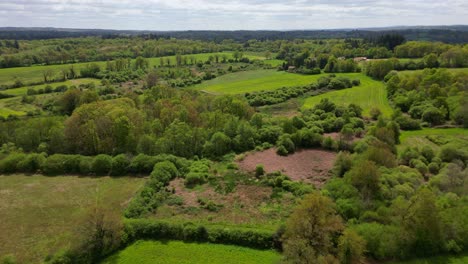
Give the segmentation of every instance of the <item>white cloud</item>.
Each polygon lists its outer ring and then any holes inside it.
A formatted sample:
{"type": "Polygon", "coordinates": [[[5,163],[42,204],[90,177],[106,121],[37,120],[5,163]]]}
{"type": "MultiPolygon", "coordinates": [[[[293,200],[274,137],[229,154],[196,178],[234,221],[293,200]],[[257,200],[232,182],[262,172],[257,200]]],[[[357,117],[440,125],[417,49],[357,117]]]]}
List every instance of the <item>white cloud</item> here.
{"type": "Polygon", "coordinates": [[[410,1],[400,0],[391,1],[373,0],[282,0],[235,0],[231,1],[215,0],[122,0],[118,1],[108,0],[1,0],[0,7],[0,26],[44,26],[86,28],[135,29],[170,30],[203,29],[299,29],[365,27],[401,25],[450,24],[468,24],[468,0],[449,0],[445,1],[423,0],[414,0],[410,1]]]}

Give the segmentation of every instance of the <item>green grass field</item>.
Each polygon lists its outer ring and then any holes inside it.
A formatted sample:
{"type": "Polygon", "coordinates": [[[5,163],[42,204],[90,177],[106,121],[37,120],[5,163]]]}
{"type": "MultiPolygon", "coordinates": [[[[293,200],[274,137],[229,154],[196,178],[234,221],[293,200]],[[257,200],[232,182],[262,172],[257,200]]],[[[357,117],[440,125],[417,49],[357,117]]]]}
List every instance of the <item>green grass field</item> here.
{"type": "MultiPolygon", "coordinates": [[[[28,111],[33,111],[37,109],[38,108],[33,105],[29,104],[23,104],[21,101],[21,97],[12,97],[14,98],[10,98],[0,99],[0,116],[7,118],[10,115],[22,116],[26,115],[28,111]]],[[[46,95],[50,97],[51,94],[46,95]]],[[[43,96],[47,96],[45,95],[40,95],[43,96]]]]}
{"type": "Polygon", "coordinates": [[[13,254],[19,263],[37,263],[42,261],[45,256],[60,248],[68,245],[72,238],[72,232],[76,230],[78,224],[82,221],[87,209],[95,205],[97,200],[104,207],[114,210],[119,214],[129,200],[142,185],[145,179],[124,177],[118,178],[103,177],[99,178],[70,176],[47,177],[36,175],[31,176],[21,175],[0,175],[0,257],[9,254],[13,254]]]}
{"type": "Polygon", "coordinates": [[[93,83],[97,86],[100,82],[101,81],[99,79],[87,78],[84,78],[80,79],[68,80],[64,82],[56,82],[48,84],[30,86],[20,87],[22,88],[9,89],[2,91],[2,93],[10,95],[19,96],[26,95],[29,88],[31,88],[34,90],[44,89],[45,87],[49,85],[53,88],[55,88],[62,85],[72,86],[73,85],[78,86],[81,84],[86,84],[93,83]]]}
{"type": "Polygon", "coordinates": [[[217,78],[204,82],[201,84],[194,86],[195,89],[217,94],[240,94],[265,90],[272,90],[284,87],[306,85],[315,82],[321,75],[303,75],[290,73],[282,71],[270,70],[257,70],[253,71],[238,72],[221,76],[217,78]]]}
{"type": "Polygon", "coordinates": [[[104,264],[131,264],[135,263],[142,264],[150,263],[173,264],[266,264],[279,263],[281,257],[279,253],[272,251],[265,251],[229,245],[209,244],[187,243],[176,241],[161,242],[159,241],[137,241],[137,242],[102,262],[104,264]]]}
{"type": "MultiPolygon", "coordinates": [[[[51,70],[53,73],[53,79],[61,75],[61,71],[69,69],[72,64],[74,69],[78,72],[90,63],[85,63],[81,63],[57,65],[38,66],[10,68],[0,69],[0,85],[10,85],[15,83],[15,80],[20,80],[26,85],[30,83],[43,81],[43,73],[47,70],[51,70]]],[[[210,56],[214,56],[216,54],[220,55],[220,59],[224,54],[229,59],[233,58],[232,52],[220,52],[216,53],[190,54],[184,56],[188,58],[193,57],[197,61],[206,61],[210,56]]],[[[148,58],[150,67],[159,66],[160,64],[160,57],[156,58],[148,58]]],[[[244,54],[244,57],[251,59],[256,59],[263,60],[266,58],[259,55],[251,54],[244,54]]],[[[171,65],[174,65],[176,56],[168,56],[163,58],[166,65],[166,59],[169,58],[171,65]]],[[[97,64],[103,69],[107,63],[103,61],[98,62],[92,62],[97,64]]],[[[274,66],[278,65],[278,63],[283,63],[276,60],[268,60],[274,66]]]]}
{"type": "Polygon", "coordinates": [[[303,108],[310,108],[319,103],[322,99],[326,98],[340,105],[347,105],[351,103],[357,104],[363,108],[363,115],[368,116],[370,111],[373,107],[379,108],[385,116],[391,116],[392,111],[387,98],[387,94],[385,86],[382,82],[374,80],[364,74],[357,73],[353,74],[347,74],[346,76],[360,79],[361,85],[353,88],[334,91],[319,95],[307,98],[304,101],[303,108]]]}
{"type": "Polygon", "coordinates": [[[468,129],[459,128],[441,129],[427,129],[412,131],[402,131],[400,138],[401,144],[397,147],[401,150],[408,146],[413,147],[418,147],[426,145],[430,146],[434,149],[437,150],[441,147],[434,143],[426,137],[430,136],[435,137],[439,139],[439,141],[444,141],[452,143],[467,144],[468,140],[468,129]]]}

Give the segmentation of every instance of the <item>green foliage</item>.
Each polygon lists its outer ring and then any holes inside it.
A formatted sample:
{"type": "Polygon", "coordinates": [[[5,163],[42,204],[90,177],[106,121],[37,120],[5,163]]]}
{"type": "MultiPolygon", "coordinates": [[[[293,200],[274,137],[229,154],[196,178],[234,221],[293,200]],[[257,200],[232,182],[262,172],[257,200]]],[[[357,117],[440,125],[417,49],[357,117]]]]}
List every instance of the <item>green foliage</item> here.
{"type": "Polygon", "coordinates": [[[273,233],[261,230],[236,228],[226,228],[214,226],[210,226],[206,227],[201,225],[195,225],[191,223],[175,223],[142,219],[125,220],[125,229],[129,240],[148,239],[174,239],[186,241],[208,242],[212,243],[227,244],[242,246],[261,249],[270,249],[274,248],[274,240],[273,233]]]}
{"type": "Polygon", "coordinates": [[[335,259],[334,253],[333,238],[343,230],[343,225],[341,220],[333,208],[334,206],[331,200],[317,192],[315,192],[305,197],[301,204],[295,210],[288,220],[283,238],[283,251],[286,260],[295,263],[316,263],[324,258],[331,259],[335,259]]]}
{"type": "Polygon", "coordinates": [[[113,160],[111,156],[103,154],[100,154],[95,157],[92,163],[92,171],[98,175],[108,175],[110,172],[112,168],[113,160]]]}
{"type": "Polygon", "coordinates": [[[260,164],[256,166],[255,172],[255,176],[258,177],[259,177],[265,174],[265,170],[263,165],[260,164]]]}
{"type": "Polygon", "coordinates": [[[128,168],[130,164],[130,161],[126,155],[122,154],[121,154],[112,158],[111,171],[111,175],[116,176],[126,175],[128,172],[128,168]]]}

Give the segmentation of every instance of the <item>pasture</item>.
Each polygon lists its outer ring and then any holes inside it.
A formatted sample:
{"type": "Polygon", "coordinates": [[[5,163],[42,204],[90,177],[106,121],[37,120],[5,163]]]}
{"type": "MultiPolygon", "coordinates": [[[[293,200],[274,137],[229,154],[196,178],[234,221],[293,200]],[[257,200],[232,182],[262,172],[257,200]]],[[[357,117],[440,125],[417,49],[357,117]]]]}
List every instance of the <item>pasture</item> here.
{"type": "Polygon", "coordinates": [[[279,263],[281,257],[279,253],[272,251],[258,250],[236,246],[215,244],[193,243],[188,243],[177,241],[138,241],[130,246],[108,258],[101,263],[106,264],[128,264],[135,263],[144,264],[148,263],[175,264],[236,264],[240,263],[247,264],[270,264],[279,263]]]}
{"type": "Polygon", "coordinates": [[[64,85],[69,86],[73,86],[73,85],[78,87],[79,85],[84,84],[94,83],[96,85],[100,84],[100,80],[91,78],[83,78],[79,79],[69,80],[62,82],[56,82],[48,84],[36,85],[31,86],[27,86],[19,88],[9,89],[2,91],[3,94],[6,94],[15,96],[19,96],[26,95],[28,89],[32,89],[36,91],[41,90],[39,89],[44,89],[48,86],[52,87],[53,89],[59,86],[64,85]]]}
{"type": "MultiPolygon", "coordinates": [[[[24,85],[41,82],[44,80],[43,74],[47,71],[52,71],[52,80],[62,76],[62,70],[68,70],[72,65],[77,73],[84,68],[90,63],[94,63],[98,65],[103,69],[106,65],[106,61],[100,61],[98,62],[90,62],[69,64],[53,65],[36,65],[28,67],[6,68],[0,70],[0,85],[13,85],[17,80],[21,81],[24,85]]],[[[219,55],[220,61],[224,55],[228,60],[233,58],[233,52],[219,52],[217,53],[213,53],[191,54],[183,55],[183,57],[187,57],[189,64],[191,58],[196,62],[205,62],[211,56],[219,55]]],[[[150,68],[160,66],[161,58],[163,59],[164,65],[167,65],[167,60],[169,60],[171,66],[176,64],[176,56],[165,56],[167,57],[150,58],[148,60],[150,68]]],[[[253,54],[245,54],[243,56],[252,60],[256,59],[264,61],[265,57],[253,54]]],[[[283,62],[276,60],[268,60],[274,67],[283,62]]]]}
{"type": "Polygon", "coordinates": [[[225,75],[219,77],[202,83],[193,87],[196,89],[215,94],[241,94],[266,90],[274,90],[283,87],[307,85],[316,81],[321,75],[303,75],[290,73],[282,71],[270,70],[257,70],[253,71],[238,72],[225,75]]]}
{"type": "Polygon", "coordinates": [[[37,175],[0,175],[0,256],[12,254],[19,263],[35,263],[40,262],[49,254],[69,244],[73,239],[73,234],[77,227],[83,220],[88,208],[94,207],[98,202],[100,206],[114,210],[118,215],[143,183],[144,179],[127,177],[115,178],[105,177],[97,178],[89,177],[67,176],[48,177],[37,175]]]}
{"type": "Polygon", "coordinates": [[[391,115],[392,111],[387,98],[387,94],[385,86],[382,82],[374,80],[366,75],[357,73],[358,74],[346,74],[345,76],[353,77],[360,79],[361,83],[360,85],[352,88],[328,92],[317,96],[309,97],[305,99],[302,107],[303,109],[310,108],[319,103],[323,99],[327,98],[331,101],[339,105],[348,105],[352,103],[356,104],[362,107],[364,116],[369,116],[370,110],[375,107],[380,109],[383,114],[388,117],[391,115]]]}

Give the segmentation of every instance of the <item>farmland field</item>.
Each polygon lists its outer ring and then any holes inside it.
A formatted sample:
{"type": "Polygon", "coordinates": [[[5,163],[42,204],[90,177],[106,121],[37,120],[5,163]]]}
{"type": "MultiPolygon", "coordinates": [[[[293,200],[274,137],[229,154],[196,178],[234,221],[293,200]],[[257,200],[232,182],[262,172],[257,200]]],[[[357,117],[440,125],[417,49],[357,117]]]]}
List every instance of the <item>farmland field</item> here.
{"type": "Polygon", "coordinates": [[[112,208],[118,213],[126,204],[143,183],[144,179],[124,177],[115,179],[107,177],[98,178],[69,176],[48,177],[36,175],[31,176],[23,175],[0,176],[0,257],[12,253],[19,263],[39,262],[47,255],[58,249],[68,245],[72,239],[72,234],[78,223],[82,220],[87,208],[92,206],[98,201],[103,207],[112,208]]]}
{"type": "Polygon", "coordinates": [[[345,76],[350,76],[359,78],[361,82],[360,86],[355,87],[348,89],[339,90],[330,92],[316,96],[310,97],[304,100],[303,108],[310,108],[319,103],[322,99],[327,98],[335,103],[339,105],[347,105],[351,103],[357,104],[363,108],[363,114],[368,117],[370,110],[374,107],[379,108],[385,116],[390,116],[392,111],[388,101],[386,89],[383,83],[379,81],[376,81],[363,74],[348,74],[345,76]]]}
{"type": "Polygon", "coordinates": [[[27,86],[19,88],[9,89],[2,91],[3,94],[18,96],[26,95],[29,88],[33,89],[33,90],[37,91],[40,89],[44,89],[45,87],[49,85],[53,88],[55,88],[62,85],[72,86],[73,85],[78,86],[81,84],[87,84],[92,83],[96,84],[96,85],[100,83],[100,80],[96,79],[88,78],[81,78],[83,79],[66,80],[68,81],[60,82],[56,82],[48,84],[37,85],[31,86],[27,86]]]}
{"type": "Polygon", "coordinates": [[[279,263],[280,259],[280,254],[273,251],[265,251],[246,248],[237,246],[213,244],[186,243],[177,241],[137,241],[137,242],[102,262],[105,264],[126,264],[135,263],[144,264],[148,263],[181,264],[219,264],[217,263],[230,264],[240,263],[247,264],[268,264],[279,263]]]}
{"type": "MultiPolygon", "coordinates": [[[[41,66],[37,65],[29,67],[21,67],[0,69],[0,85],[11,85],[15,83],[15,80],[19,80],[26,85],[33,82],[39,82],[43,81],[43,75],[44,71],[49,70],[53,72],[53,79],[61,74],[61,70],[69,69],[69,67],[73,65],[74,69],[78,72],[89,64],[88,62],[85,63],[66,64],[58,65],[53,65],[41,66]]],[[[182,55],[190,60],[192,58],[197,61],[206,61],[210,56],[214,56],[216,54],[220,55],[220,60],[224,54],[229,59],[233,59],[232,52],[220,52],[216,53],[190,54],[182,55]]],[[[161,58],[150,58],[148,59],[150,67],[159,66],[161,58]]],[[[256,55],[245,54],[244,57],[251,59],[257,59],[262,60],[266,58],[256,55]]],[[[171,66],[175,64],[175,56],[162,57],[165,64],[167,59],[169,59],[171,66]]],[[[97,64],[102,68],[106,66],[106,62],[102,61],[97,62],[91,62],[97,64]]],[[[278,65],[278,60],[267,60],[274,66],[278,65]]]]}
{"type": "MultiPolygon", "coordinates": [[[[270,70],[258,70],[254,71],[240,72],[224,75],[222,76],[195,86],[193,87],[198,90],[202,90],[210,93],[219,94],[240,94],[265,90],[272,90],[284,87],[307,85],[316,81],[322,76],[326,76],[325,74],[315,75],[307,75],[295,74],[282,71],[270,70]]],[[[338,76],[348,76],[352,78],[357,77],[361,78],[362,74],[352,73],[350,74],[335,74],[338,76]]]]}

